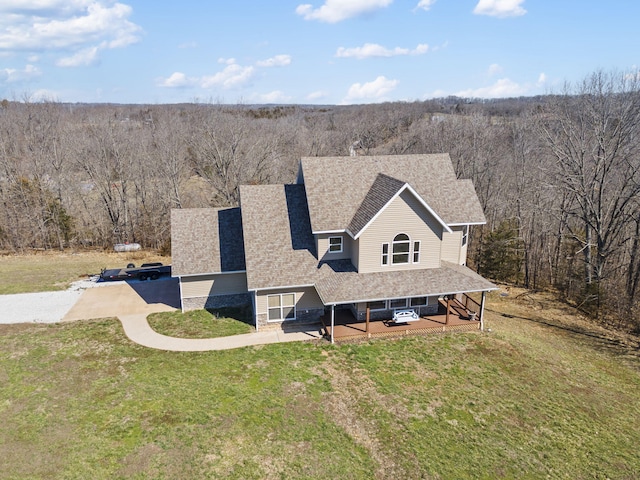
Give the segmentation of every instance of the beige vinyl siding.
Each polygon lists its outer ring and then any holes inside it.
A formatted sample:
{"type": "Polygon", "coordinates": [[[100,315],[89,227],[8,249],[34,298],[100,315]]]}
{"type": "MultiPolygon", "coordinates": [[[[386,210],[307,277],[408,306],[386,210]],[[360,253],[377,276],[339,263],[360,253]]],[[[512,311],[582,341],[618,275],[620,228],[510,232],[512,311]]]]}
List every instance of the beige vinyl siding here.
{"type": "Polygon", "coordinates": [[[183,298],[189,298],[204,297],[220,295],[230,295],[243,293],[247,293],[247,286],[246,273],[242,272],[241,273],[219,274],[185,277],[180,277],[183,298]]]}
{"type": "Polygon", "coordinates": [[[353,242],[350,236],[345,232],[341,233],[329,234],[320,234],[316,235],[316,242],[319,260],[351,259],[352,255],[352,244],[353,242]],[[343,247],[342,252],[337,253],[329,252],[329,237],[342,237],[343,247]]]}
{"type": "Polygon", "coordinates": [[[461,249],[462,231],[462,227],[452,227],[453,233],[443,232],[442,253],[442,260],[458,264],[462,263],[461,260],[461,249]]]}
{"type": "Polygon", "coordinates": [[[358,240],[353,240],[351,241],[352,251],[352,255],[351,259],[352,263],[358,272],[359,270],[359,266],[360,254],[359,256],[360,248],[360,239],[356,239],[358,240]]]}
{"type": "Polygon", "coordinates": [[[367,227],[359,238],[359,252],[358,271],[361,273],[407,269],[436,268],[440,266],[441,240],[443,227],[436,220],[420,203],[410,191],[405,191],[385,208],[372,224],[367,227]],[[410,255],[408,264],[392,264],[392,243],[395,236],[401,232],[409,236],[411,244],[411,252],[413,252],[413,242],[420,241],[420,261],[416,265],[412,261],[414,256],[410,255]],[[389,243],[389,264],[385,266],[381,265],[382,243],[389,243]]]}
{"type": "Polygon", "coordinates": [[[305,310],[309,310],[323,308],[324,306],[314,286],[309,287],[296,287],[285,289],[278,289],[262,290],[258,291],[256,296],[257,310],[258,315],[266,315],[268,312],[268,295],[295,293],[296,308],[297,312],[304,312],[305,310]]]}

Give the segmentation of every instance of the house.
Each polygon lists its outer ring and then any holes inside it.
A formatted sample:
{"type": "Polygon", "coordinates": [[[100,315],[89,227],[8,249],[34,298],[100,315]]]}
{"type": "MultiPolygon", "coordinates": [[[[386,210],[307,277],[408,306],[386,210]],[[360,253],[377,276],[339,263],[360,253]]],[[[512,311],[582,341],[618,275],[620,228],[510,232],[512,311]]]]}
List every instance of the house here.
{"type": "Polygon", "coordinates": [[[257,329],[273,323],[324,319],[333,338],[337,312],[355,322],[366,322],[368,332],[370,321],[389,320],[398,309],[409,309],[424,317],[437,314],[445,305],[447,323],[455,311],[460,318],[472,310],[480,328],[485,293],[496,287],[466,266],[468,234],[471,226],[485,223],[485,217],[471,180],[457,179],[448,153],[419,155],[340,157],[309,157],[301,159],[296,183],[285,185],[246,185],[240,187],[240,208],[172,210],[172,275],[179,277],[182,310],[251,304],[257,329]],[[467,294],[481,292],[482,300],[474,302],[467,294]]]}

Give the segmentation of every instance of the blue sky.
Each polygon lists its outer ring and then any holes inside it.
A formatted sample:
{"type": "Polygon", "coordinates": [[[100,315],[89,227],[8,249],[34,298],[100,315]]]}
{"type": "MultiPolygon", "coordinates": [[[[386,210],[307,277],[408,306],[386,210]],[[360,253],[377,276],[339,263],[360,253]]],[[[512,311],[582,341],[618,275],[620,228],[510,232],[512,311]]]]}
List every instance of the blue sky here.
{"type": "Polygon", "coordinates": [[[349,104],[420,100],[451,95],[490,98],[537,95],[560,90],[565,82],[576,82],[598,69],[635,72],[640,64],[640,3],[635,0],[425,0],[183,0],[179,2],[160,0],[0,0],[0,99],[47,99],[69,102],[164,103],[191,102],[325,104],[349,104]]]}

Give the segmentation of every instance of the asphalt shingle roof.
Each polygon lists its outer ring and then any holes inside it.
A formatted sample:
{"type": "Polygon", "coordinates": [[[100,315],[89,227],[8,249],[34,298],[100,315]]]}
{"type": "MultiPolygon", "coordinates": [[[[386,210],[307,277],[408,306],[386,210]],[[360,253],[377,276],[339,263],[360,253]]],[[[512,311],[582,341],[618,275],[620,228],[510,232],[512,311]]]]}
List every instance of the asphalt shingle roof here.
{"type": "Polygon", "coordinates": [[[310,226],[304,185],[245,185],[240,187],[244,236],[247,247],[246,252],[247,282],[249,290],[278,287],[310,285],[314,284],[318,263],[316,257],[315,242],[310,226]]]}
{"type": "Polygon", "coordinates": [[[348,226],[347,230],[356,236],[375,216],[406,184],[406,183],[384,174],[378,174],[374,182],[361,203],[348,226]]]}
{"type": "Polygon", "coordinates": [[[356,219],[360,217],[359,211],[377,179],[380,173],[404,183],[408,183],[446,224],[485,223],[485,218],[479,201],[471,180],[457,180],[449,154],[422,154],[420,155],[392,155],[349,157],[302,157],[300,168],[306,189],[312,228],[314,232],[344,231],[356,219]]]}
{"type": "Polygon", "coordinates": [[[199,208],[197,209],[172,209],[171,216],[172,265],[172,274],[178,276],[238,271],[245,270],[243,231],[240,210],[239,208],[216,209],[212,208],[199,208]]]}
{"type": "Polygon", "coordinates": [[[395,271],[367,273],[343,272],[332,271],[323,265],[321,270],[325,270],[320,277],[316,287],[317,292],[325,305],[332,304],[349,303],[359,301],[371,301],[398,298],[405,298],[491,290],[497,287],[467,267],[447,262],[443,262],[440,268],[395,271]]]}
{"type": "Polygon", "coordinates": [[[314,286],[325,304],[490,290],[495,286],[465,266],[442,262],[441,268],[394,271],[359,274],[349,259],[319,262],[313,232],[350,230],[356,236],[399,191],[409,184],[447,224],[464,223],[480,223],[485,221],[475,190],[470,180],[457,180],[449,156],[445,154],[427,155],[357,157],[303,158],[300,166],[304,184],[290,185],[245,185],[240,187],[241,208],[219,209],[185,209],[172,211],[172,272],[177,276],[215,273],[246,270],[248,290],[284,287],[314,286]]]}

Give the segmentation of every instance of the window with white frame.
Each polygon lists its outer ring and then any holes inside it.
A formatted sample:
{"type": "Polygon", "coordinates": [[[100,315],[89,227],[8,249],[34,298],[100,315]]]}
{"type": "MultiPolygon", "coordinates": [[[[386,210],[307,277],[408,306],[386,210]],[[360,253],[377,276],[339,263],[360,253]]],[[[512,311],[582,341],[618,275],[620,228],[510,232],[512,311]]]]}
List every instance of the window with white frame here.
{"type": "Polygon", "coordinates": [[[389,259],[389,243],[383,243],[382,245],[382,249],[381,264],[384,265],[388,265],[389,259]]]}
{"type": "Polygon", "coordinates": [[[406,308],[407,306],[407,301],[406,297],[401,299],[397,299],[389,300],[389,309],[399,309],[406,308]]]}
{"type": "Polygon", "coordinates": [[[465,246],[467,244],[468,238],[468,227],[466,224],[464,227],[463,225],[462,235],[461,246],[465,246]]]}
{"type": "Polygon", "coordinates": [[[381,301],[377,301],[367,302],[367,309],[368,307],[371,311],[378,310],[386,310],[386,301],[382,300],[381,301]]]}
{"type": "Polygon", "coordinates": [[[282,294],[268,295],[268,320],[271,321],[292,320],[296,318],[295,297],[295,293],[286,293],[282,294]]]}
{"type": "Polygon", "coordinates": [[[420,241],[414,241],[413,244],[413,263],[419,263],[420,261],[420,241]]]}
{"type": "Polygon", "coordinates": [[[343,237],[341,236],[332,236],[334,237],[329,237],[329,252],[332,253],[341,253],[343,250],[343,237]]]}
{"type": "Polygon", "coordinates": [[[392,247],[392,264],[408,264],[410,256],[410,248],[411,244],[409,236],[403,233],[402,233],[395,236],[393,240],[392,247]]]}
{"type": "Polygon", "coordinates": [[[417,307],[424,306],[428,305],[428,297],[424,296],[426,297],[414,297],[410,299],[410,306],[413,307],[417,307]]]}

